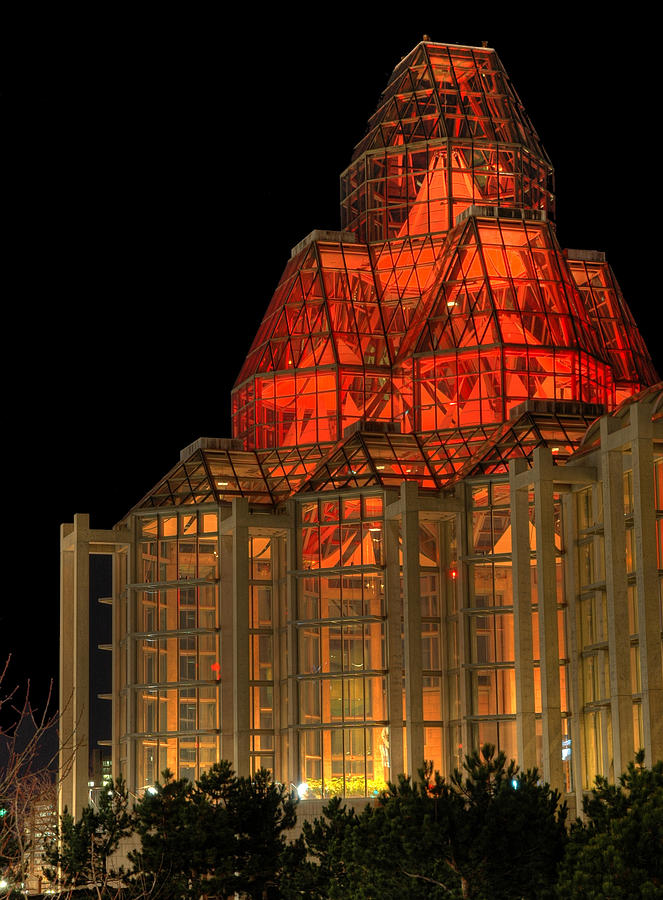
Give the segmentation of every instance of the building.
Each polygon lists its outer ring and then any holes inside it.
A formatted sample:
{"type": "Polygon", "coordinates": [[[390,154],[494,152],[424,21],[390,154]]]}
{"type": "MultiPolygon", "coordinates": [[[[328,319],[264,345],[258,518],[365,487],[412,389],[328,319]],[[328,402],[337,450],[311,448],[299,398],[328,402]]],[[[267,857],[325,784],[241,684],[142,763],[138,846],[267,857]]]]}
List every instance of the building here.
{"type": "Polygon", "coordinates": [[[61,690],[64,735],[75,734],[73,762],[64,751],[62,803],[79,810],[89,797],[89,556],[108,555],[113,563],[112,615],[112,724],[108,736],[114,768],[138,794],[166,769],[192,779],[219,758],[229,758],[241,774],[264,766],[308,799],[371,796],[402,771],[415,772],[425,758],[448,773],[470,749],[490,740],[525,767],[539,765],[545,778],[573,799],[600,773],[614,779],[640,746],[650,761],[663,755],[663,686],[661,642],[663,475],[661,386],[642,338],[602,252],[561,249],[556,237],[552,165],[494,50],[434,43],[426,39],[398,64],[347,170],[342,174],[341,232],[313,232],[294,248],[233,390],[233,438],[201,438],[182,451],[178,462],[112,530],[91,530],[84,514],[62,527],[61,690]]]}

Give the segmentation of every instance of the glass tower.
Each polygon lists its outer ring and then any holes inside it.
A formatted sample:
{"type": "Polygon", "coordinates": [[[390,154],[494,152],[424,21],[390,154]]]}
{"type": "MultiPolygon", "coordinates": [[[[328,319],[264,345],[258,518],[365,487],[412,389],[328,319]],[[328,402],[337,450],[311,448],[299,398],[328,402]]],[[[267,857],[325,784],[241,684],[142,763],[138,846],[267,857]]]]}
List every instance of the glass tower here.
{"type": "MultiPolygon", "coordinates": [[[[402,772],[415,772],[426,759],[446,774],[473,748],[488,740],[572,797],[600,772],[614,778],[641,745],[650,758],[663,756],[663,685],[661,671],[661,392],[651,358],[602,252],[561,249],[556,236],[552,165],[494,50],[421,42],[398,64],[341,180],[341,232],[312,232],[294,248],[232,392],[233,438],[201,438],[182,451],[179,461],[112,530],[91,531],[85,515],[63,527],[63,640],[76,635],[74,666],[61,672],[62,700],[74,693],[67,724],[81,739],[76,760],[86,752],[86,589],[82,559],[103,552],[114,557],[112,735],[113,766],[137,793],[153,784],[165,768],[192,780],[222,756],[245,774],[264,766],[308,800],[371,797],[402,772]]],[[[62,805],[81,806],[83,762],[76,762],[64,778],[62,805]]]]}

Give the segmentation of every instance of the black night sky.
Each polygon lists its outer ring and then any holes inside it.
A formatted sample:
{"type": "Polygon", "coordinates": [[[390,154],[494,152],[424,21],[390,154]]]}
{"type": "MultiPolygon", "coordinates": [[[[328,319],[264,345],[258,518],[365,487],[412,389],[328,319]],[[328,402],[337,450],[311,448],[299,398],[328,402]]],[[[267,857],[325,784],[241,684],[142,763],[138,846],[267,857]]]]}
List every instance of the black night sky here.
{"type": "Polygon", "coordinates": [[[495,47],[556,168],[558,234],[562,246],[605,250],[659,368],[663,370],[659,337],[656,226],[658,78],[652,44],[642,38],[654,30],[654,22],[582,22],[560,13],[513,27],[520,11],[515,3],[498,15],[449,15],[448,5],[435,4],[436,13],[402,14],[390,25],[383,6],[375,17],[320,9],[279,7],[280,15],[239,13],[238,23],[189,11],[184,18],[84,20],[58,21],[56,32],[13,77],[5,96],[5,151],[15,272],[5,334],[5,476],[17,522],[8,514],[5,571],[15,576],[0,610],[1,657],[12,651],[11,685],[31,677],[38,698],[57,669],[59,523],[89,511],[93,527],[111,527],[178,461],[180,449],[201,435],[230,436],[230,389],[293,245],[315,228],[339,229],[338,180],[395,65],[427,32],[433,40],[495,47]]]}

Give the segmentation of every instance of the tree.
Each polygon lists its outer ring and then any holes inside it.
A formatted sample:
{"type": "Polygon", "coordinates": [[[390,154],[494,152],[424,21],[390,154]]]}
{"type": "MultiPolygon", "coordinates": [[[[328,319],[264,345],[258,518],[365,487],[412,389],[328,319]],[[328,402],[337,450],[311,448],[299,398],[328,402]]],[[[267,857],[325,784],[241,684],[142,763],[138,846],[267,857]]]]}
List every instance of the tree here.
{"type": "Polygon", "coordinates": [[[235,840],[234,864],[239,874],[233,888],[236,892],[246,894],[254,900],[261,900],[279,896],[279,886],[287,858],[291,866],[295,859],[285,840],[285,833],[295,825],[297,802],[282,785],[275,784],[266,770],[261,768],[252,778],[237,778],[226,805],[230,817],[235,840]]]}
{"type": "Polygon", "coordinates": [[[560,802],[560,794],[542,782],[536,769],[520,772],[513,760],[507,765],[505,755],[500,753],[495,756],[495,747],[487,744],[467,757],[464,765],[465,777],[456,769],[450,781],[457,801],[452,805],[449,864],[460,875],[463,897],[522,898],[551,896],[557,867],[562,857],[566,842],[566,805],[560,802]]]}
{"type": "Polygon", "coordinates": [[[55,768],[57,757],[57,716],[49,713],[50,691],[41,713],[35,710],[30,701],[29,683],[23,696],[16,686],[13,690],[5,689],[9,658],[0,672],[0,879],[10,885],[23,884],[31,873],[33,855],[41,838],[39,824],[47,820],[46,811],[55,809],[55,768]]]}
{"type": "Polygon", "coordinates": [[[621,776],[617,785],[611,785],[602,775],[596,778],[595,786],[582,804],[586,823],[578,819],[572,827],[567,851],[560,869],[557,890],[559,897],[601,898],[663,897],[663,762],[659,761],[650,769],[643,767],[644,752],[640,751],[621,776]]]}
{"type": "Polygon", "coordinates": [[[141,848],[128,856],[134,867],[127,883],[142,890],[150,890],[162,897],[198,896],[202,894],[221,897],[242,893],[258,900],[278,895],[278,884],[287,859],[292,860],[283,834],[295,824],[295,804],[283,787],[275,784],[265,769],[250,778],[236,776],[228,762],[217,763],[194,784],[184,779],[175,780],[169,772],[164,772],[164,783],[144,795],[135,808],[136,828],[141,840],[141,848]]]}
{"type": "Polygon", "coordinates": [[[197,889],[202,878],[209,870],[205,828],[199,820],[201,811],[199,803],[194,803],[193,797],[195,785],[185,779],[175,780],[170,770],[163,773],[164,782],[147,791],[135,807],[135,828],[141,839],[140,850],[130,852],[129,859],[133,867],[128,878],[129,885],[166,897],[178,897],[192,889],[197,889]]]}
{"type": "Polygon", "coordinates": [[[456,770],[448,782],[429,767],[420,771],[418,782],[401,775],[397,785],[391,784],[376,806],[369,806],[358,816],[334,800],[324,808],[324,818],[303,826],[304,839],[310,859],[296,878],[294,887],[310,891],[311,897],[352,898],[446,898],[455,897],[528,898],[550,896],[566,839],[566,808],[558,793],[541,783],[536,769],[522,773],[490,744],[465,758],[464,773],[456,770]]]}
{"type": "Polygon", "coordinates": [[[50,867],[44,873],[51,882],[58,882],[67,887],[86,885],[103,885],[116,874],[108,871],[108,859],[118,848],[121,839],[133,831],[133,818],[128,808],[129,798],[123,778],[117,778],[114,788],[103,788],[99,793],[97,803],[86,808],[77,822],[65,807],[53,840],[46,850],[46,857],[50,867]]]}
{"type": "Polygon", "coordinates": [[[298,900],[302,895],[313,900],[331,897],[353,897],[353,886],[360,882],[364,875],[360,862],[358,870],[351,860],[350,848],[353,840],[354,830],[359,828],[359,819],[353,808],[347,808],[340,797],[333,797],[323,809],[323,817],[303,822],[300,842],[292,847],[293,855],[288,868],[288,877],[282,880],[282,892],[287,899],[298,900]]]}

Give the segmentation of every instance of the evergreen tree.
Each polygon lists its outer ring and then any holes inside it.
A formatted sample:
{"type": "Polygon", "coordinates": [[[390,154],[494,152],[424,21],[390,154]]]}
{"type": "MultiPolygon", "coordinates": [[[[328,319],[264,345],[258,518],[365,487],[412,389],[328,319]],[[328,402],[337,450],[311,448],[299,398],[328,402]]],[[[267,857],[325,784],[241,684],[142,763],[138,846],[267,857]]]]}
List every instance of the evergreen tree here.
{"type": "Polygon", "coordinates": [[[458,771],[447,781],[429,768],[420,771],[418,781],[402,776],[376,803],[357,815],[334,799],[324,809],[324,817],[302,827],[309,860],[294,877],[293,885],[313,898],[355,898],[359,900],[410,898],[529,898],[551,896],[557,865],[564,851],[566,807],[559,804],[560,795],[541,782],[536,770],[521,773],[512,761],[508,766],[503,753],[496,755],[493,745],[484,745],[481,755],[477,752],[465,758],[464,773],[458,771]]]}
{"type": "Polygon", "coordinates": [[[186,779],[175,780],[170,770],[163,773],[164,782],[146,791],[134,809],[135,829],[140,837],[140,850],[129,852],[129,859],[133,867],[127,879],[129,885],[139,892],[150,892],[159,897],[180,897],[197,888],[200,881],[208,869],[205,846],[203,841],[204,831],[199,822],[199,805],[192,802],[195,785],[186,779]]]}
{"type": "Polygon", "coordinates": [[[465,758],[465,776],[456,769],[450,781],[455,801],[450,805],[449,838],[449,865],[460,875],[463,897],[528,898],[551,896],[558,864],[563,855],[567,837],[565,827],[567,811],[565,804],[560,804],[560,794],[542,782],[536,769],[520,772],[513,760],[507,765],[504,753],[495,754],[495,748],[489,744],[465,758]]]}
{"type": "Polygon", "coordinates": [[[584,801],[583,808],[587,823],[577,820],[572,827],[566,854],[560,869],[557,890],[559,897],[620,899],[638,897],[663,897],[663,762],[657,762],[651,769],[643,768],[644,752],[640,752],[616,785],[610,785],[604,777],[597,777],[595,787],[584,801]]]}
{"type": "Polygon", "coordinates": [[[164,784],[145,794],[136,807],[136,828],[141,840],[141,849],[130,854],[133,870],[127,881],[133,888],[163,897],[201,896],[226,897],[238,892],[258,900],[279,896],[278,885],[286,858],[294,865],[292,851],[288,851],[283,834],[295,824],[295,803],[281,786],[275,784],[266,770],[260,770],[251,778],[236,776],[227,760],[215,765],[194,784],[184,779],[175,780],[169,772],[164,772],[164,784]]]}
{"type": "Polygon", "coordinates": [[[52,868],[45,869],[46,877],[52,882],[58,881],[58,869],[60,873],[60,882],[68,887],[90,884],[103,885],[109,876],[108,859],[117,849],[122,838],[130,834],[133,826],[132,817],[128,809],[129,798],[123,778],[117,778],[115,785],[101,790],[96,805],[87,807],[77,822],[65,807],[53,841],[46,850],[46,860],[52,868]]]}

